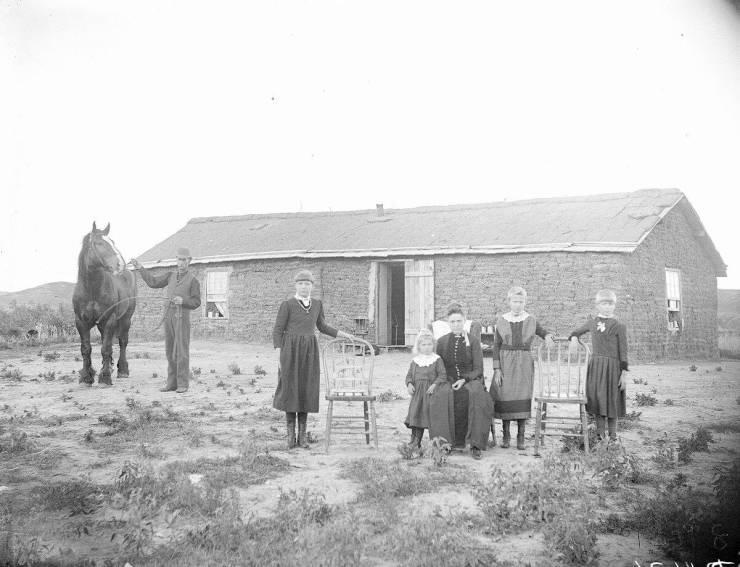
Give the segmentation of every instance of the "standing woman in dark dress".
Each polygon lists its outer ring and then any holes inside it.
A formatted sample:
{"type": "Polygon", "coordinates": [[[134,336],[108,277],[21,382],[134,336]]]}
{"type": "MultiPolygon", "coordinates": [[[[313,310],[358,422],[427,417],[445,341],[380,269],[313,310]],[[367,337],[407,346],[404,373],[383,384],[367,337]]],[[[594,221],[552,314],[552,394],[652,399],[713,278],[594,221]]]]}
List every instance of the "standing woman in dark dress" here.
{"type": "Polygon", "coordinates": [[[296,447],[308,448],[306,435],[307,413],[317,413],[319,409],[320,381],[320,354],[315,329],[331,337],[354,338],[349,334],[335,329],[325,323],[322,301],[310,297],[314,279],[310,271],[301,269],[295,276],[296,293],[294,297],[283,302],[279,309],[273,333],[273,344],[278,353],[278,383],[273,402],[273,408],[286,412],[288,448],[296,447]],[[298,422],[298,437],[296,443],[296,417],[298,422]]]}
{"type": "Polygon", "coordinates": [[[493,411],[493,403],[484,385],[482,348],[479,340],[465,332],[464,327],[465,318],[461,306],[454,302],[448,308],[447,317],[451,332],[439,338],[437,342],[436,351],[443,361],[446,371],[446,377],[438,379],[428,390],[431,395],[430,406],[430,438],[443,437],[455,447],[463,447],[470,446],[473,458],[481,459],[481,450],[486,450],[493,411]]]}

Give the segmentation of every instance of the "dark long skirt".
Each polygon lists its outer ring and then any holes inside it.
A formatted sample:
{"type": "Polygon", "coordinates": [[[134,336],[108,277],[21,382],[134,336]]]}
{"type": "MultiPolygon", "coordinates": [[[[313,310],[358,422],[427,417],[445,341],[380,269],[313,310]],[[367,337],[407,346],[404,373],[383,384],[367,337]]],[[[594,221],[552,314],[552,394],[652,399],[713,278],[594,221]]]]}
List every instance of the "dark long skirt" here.
{"type": "Polygon", "coordinates": [[[612,418],[624,417],[626,413],[626,390],[620,390],[618,384],[621,373],[620,361],[614,358],[596,355],[589,360],[586,383],[586,411],[594,415],[612,418]]]}
{"type": "Polygon", "coordinates": [[[280,370],[278,374],[278,383],[273,402],[273,407],[281,411],[315,413],[319,412],[320,380],[320,359],[318,341],[314,335],[285,335],[280,355],[280,370]]]}
{"type": "Polygon", "coordinates": [[[456,447],[464,447],[468,445],[483,450],[487,448],[490,426],[493,413],[493,403],[482,382],[478,380],[473,380],[457,391],[452,390],[450,383],[440,384],[430,398],[430,438],[442,437],[456,447]]]}
{"type": "Polygon", "coordinates": [[[410,401],[409,408],[405,424],[408,428],[415,427],[427,429],[430,427],[429,409],[430,395],[426,393],[433,381],[430,380],[417,379],[414,384],[415,390],[410,401]]]}

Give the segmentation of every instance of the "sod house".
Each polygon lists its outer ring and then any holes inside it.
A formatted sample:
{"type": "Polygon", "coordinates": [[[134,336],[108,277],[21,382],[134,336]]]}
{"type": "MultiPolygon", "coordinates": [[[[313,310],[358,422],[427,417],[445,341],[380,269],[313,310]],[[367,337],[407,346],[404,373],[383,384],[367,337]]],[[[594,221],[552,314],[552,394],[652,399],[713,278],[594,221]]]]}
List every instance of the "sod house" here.
{"type": "MultiPolygon", "coordinates": [[[[617,316],[628,325],[631,359],[645,361],[678,358],[717,358],[717,277],[726,276],[726,267],[692,206],[679,190],[649,190],[615,194],[388,210],[379,205],[370,210],[248,215],[196,218],[139,257],[144,265],[157,271],[173,269],[176,247],[187,246],[193,255],[192,268],[202,284],[202,306],[192,314],[193,336],[268,342],[280,302],[293,295],[293,275],[301,268],[309,268],[315,276],[314,296],[323,299],[328,323],[366,337],[372,343],[389,347],[411,345],[418,330],[444,314],[445,306],[453,300],[462,302],[469,317],[491,326],[497,313],[507,310],[506,293],[511,285],[522,285],[528,292],[528,310],[557,335],[565,335],[593,311],[593,297],[600,288],[611,288],[618,294],[617,316]]],[[[139,279],[139,305],[135,321],[140,330],[154,329],[161,315],[163,290],[151,290],[139,279]]]]}

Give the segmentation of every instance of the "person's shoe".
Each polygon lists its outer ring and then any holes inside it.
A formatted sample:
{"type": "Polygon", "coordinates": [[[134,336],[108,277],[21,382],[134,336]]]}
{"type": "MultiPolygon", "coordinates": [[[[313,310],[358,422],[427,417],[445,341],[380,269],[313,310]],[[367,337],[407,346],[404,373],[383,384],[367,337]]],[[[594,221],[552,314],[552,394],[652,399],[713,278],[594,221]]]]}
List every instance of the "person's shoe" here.
{"type": "Polygon", "coordinates": [[[291,417],[287,418],[287,424],[286,422],[287,430],[287,450],[293,449],[296,445],[296,421],[295,414],[291,414],[291,417]]]}
{"type": "Polygon", "coordinates": [[[184,393],[188,391],[188,388],[177,388],[176,391],[176,393],[184,393]]]}
{"type": "Polygon", "coordinates": [[[509,448],[510,446],[510,435],[508,435],[504,434],[503,439],[501,444],[501,448],[509,448]]]}
{"type": "Polygon", "coordinates": [[[298,425],[298,433],[297,446],[301,448],[305,448],[305,449],[309,448],[309,444],[307,438],[307,432],[306,430],[307,426],[306,421],[299,418],[298,425]]]}
{"type": "Polygon", "coordinates": [[[161,392],[168,392],[175,391],[175,389],[166,387],[163,387],[158,390],[161,392]]]}
{"type": "Polygon", "coordinates": [[[471,450],[472,457],[476,460],[480,460],[481,458],[481,451],[480,449],[476,447],[472,447],[471,450]]]}
{"type": "Polygon", "coordinates": [[[523,435],[521,436],[517,436],[517,449],[520,450],[524,450],[526,449],[524,436],[523,435]]]}

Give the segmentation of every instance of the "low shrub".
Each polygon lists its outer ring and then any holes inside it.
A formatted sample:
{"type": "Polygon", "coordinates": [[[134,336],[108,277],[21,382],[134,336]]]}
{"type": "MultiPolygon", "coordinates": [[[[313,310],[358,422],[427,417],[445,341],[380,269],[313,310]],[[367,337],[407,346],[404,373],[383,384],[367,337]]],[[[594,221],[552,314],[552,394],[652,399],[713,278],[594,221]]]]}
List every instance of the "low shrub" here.
{"type": "Polygon", "coordinates": [[[632,483],[638,483],[644,480],[644,472],[638,457],[628,452],[620,442],[601,443],[589,456],[589,464],[594,470],[594,477],[598,478],[602,486],[608,490],[615,490],[627,482],[632,483]]]}
{"type": "Polygon", "coordinates": [[[688,437],[679,437],[678,442],[678,460],[682,463],[687,463],[691,461],[691,455],[695,452],[709,452],[709,444],[714,442],[712,432],[700,425],[696,431],[688,437]]]}
{"type": "Polygon", "coordinates": [[[640,407],[647,406],[655,406],[658,400],[655,396],[649,393],[648,394],[642,393],[637,393],[635,396],[635,404],[640,407]]]}

